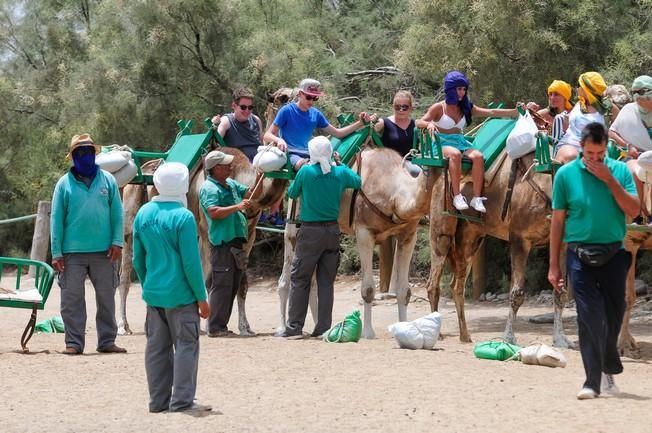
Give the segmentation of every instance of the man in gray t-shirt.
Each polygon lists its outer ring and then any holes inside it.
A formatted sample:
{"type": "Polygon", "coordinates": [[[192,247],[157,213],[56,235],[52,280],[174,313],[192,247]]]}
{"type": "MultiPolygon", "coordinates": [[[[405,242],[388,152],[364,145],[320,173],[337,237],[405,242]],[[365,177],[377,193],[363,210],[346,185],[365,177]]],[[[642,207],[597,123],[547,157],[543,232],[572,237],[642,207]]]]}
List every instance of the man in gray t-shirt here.
{"type": "Polygon", "coordinates": [[[253,113],[254,104],[253,106],[254,95],[252,91],[246,88],[239,88],[234,91],[232,105],[233,112],[222,116],[217,115],[212,118],[213,124],[218,124],[218,132],[224,139],[227,146],[236,148],[241,151],[252,161],[257,152],[257,148],[262,144],[261,139],[262,124],[260,118],[253,113]]]}

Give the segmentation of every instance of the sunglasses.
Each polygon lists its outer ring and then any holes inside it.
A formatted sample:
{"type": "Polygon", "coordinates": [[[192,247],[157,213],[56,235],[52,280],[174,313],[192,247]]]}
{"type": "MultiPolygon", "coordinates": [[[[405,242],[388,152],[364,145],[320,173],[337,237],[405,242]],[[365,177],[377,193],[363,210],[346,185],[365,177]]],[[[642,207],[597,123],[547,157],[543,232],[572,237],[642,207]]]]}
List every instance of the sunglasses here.
{"type": "Polygon", "coordinates": [[[254,106],[252,105],[239,105],[239,107],[242,111],[246,111],[248,110],[250,111],[254,109],[254,106]]]}
{"type": "Polygon", "coordinates": [[[649,89],[641,88],[643,89],[639,89],[633,90],[630,92],[633,94],[644,95],[649,92],[650,92],[650,89],[649,89]]]}
{"type": "Polygon", "coordinates": [[[309,95],[304,93],[306,100],[311,101],[317,101],[319,100],[319,96],[315,96],[309,95]]]}
{"type": "Polygon", "coordinates": [[[393,106],[395,111],[408,111],[411,107],[410,105],[402,104],[396,104],[393,106]]]}

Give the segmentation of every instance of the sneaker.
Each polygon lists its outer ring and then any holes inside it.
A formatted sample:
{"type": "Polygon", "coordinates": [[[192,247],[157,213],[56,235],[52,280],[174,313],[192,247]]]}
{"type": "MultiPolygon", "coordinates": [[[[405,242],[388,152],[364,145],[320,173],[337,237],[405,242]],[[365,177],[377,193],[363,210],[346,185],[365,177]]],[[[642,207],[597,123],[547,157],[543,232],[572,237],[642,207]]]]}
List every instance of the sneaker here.
{"type": "Polygon", "coordinates": [[[177,409],[171,410],[169,411],[172,412],[192,412],[196,413],[203,412],[209,412],[213,410],[212,406],[195,403],[192,404],[192,405],[177,409]]]}
{"type": "Polygon", "coordinates": [[[598,397],[598,394],[591,388],[587,387],[583,387],[578,393],[577,395],[577,399],[580,400],[590,399],[594,399],[598,397]]]}
{"type": "Polygon", "coordinates": [[[485,197],[473,197],[470,202],[470,206],[478,212],[485,213],[486,213],[486,209],[483,203],[486,199],[485,197]]]}
{"type": "Polygon", "coordinates": [[[225,329],[223,330],[219,330],[212,332],[208,332],[207,335],[210,338],[215,338],[226,337],[234,334],[233,331],[227,330],[229,329],[225,329]]]}
{"type": "Polygon", "coordinates": [[[465,198],[462,194],[458,194],[453,197],[453,204],[456,209],[461,211],[469,209],[469,206],[465,198]]]}
{"type": "Polygon", "coordinates": [[[647,218],[647,225],[652,225],[652,215],[648,215],[647,218]]]}
{"type": "Polygon", "coordinates": [[[287,329],[279,336],[288,340],[296,340],[303,339],[304,337],[303,333],[304,332],[300,331],[298,333],[295,331],[290,331],[287,329]]]}
{"type": "Polygon", "coordinates": [[[260,224],[264,224],[268,223],[269,215],[265,212],[261,212],[258,223],[260,224]]]}
{"type": "Polygon", "coordinates": [[[631,224],[634,225],[643,225],[643,216],[641,215],[639,215],[633,219],[631,224]]]}
{"type": "Polygon", "coordinates": [[[605,394],[605,396],[612,396],[619,395],[620,391],[614,380],[613,375],[604,373],[602,373],[601,384],[601,394],[605,394]]]}

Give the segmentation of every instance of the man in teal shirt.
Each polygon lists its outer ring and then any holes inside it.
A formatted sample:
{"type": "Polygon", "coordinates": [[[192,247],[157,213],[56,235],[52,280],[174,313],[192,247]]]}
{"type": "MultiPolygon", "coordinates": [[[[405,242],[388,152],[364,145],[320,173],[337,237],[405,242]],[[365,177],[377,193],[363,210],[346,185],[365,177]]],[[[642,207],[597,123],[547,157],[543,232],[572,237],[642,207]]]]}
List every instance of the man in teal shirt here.
{"type": "Polygon", "coordinates": [[[626,216],[632,217],[638,214],[640,205],[634,183],[626,164],[606,157],[607,133],[603,125],[595,122],[584,127],[581,139],[582,152],[577,159],[560,168],[555,177],[553,191],[553,211],[550,238],[550,264],[548,278],[555,290],[562,291],[564,283],[561,274],[559,259],[562,240],[568,244],[567,259],[567,271],[575,293],[580,350],[586,375],[584,385],[577,395],[578,399],[592,399],[601,394],[613,395],[619,392],[612,376],[624,371],[617,348],[617,341],[624,315],[626,278],[631,262],[631,255],[621,247],[626,233],[626,216]]]}
{"type": "Polygon", "coordinates": [[[95,156],[99,149],[87,133],[72,137],[67,159],[72,159],[73,165],[69,171],[58,180],[53,193],[51,217],[51,236],[52,264],[58,275],[58,281],[61,288],[61,314],[65,328],[65,349],[62,353],[69,355],[78,355],[84,352],[86,319],[85,288],[85,278],[89,277],[95,289],[97,310],[96,321],[98,342],[97,351],[103,353],[125,353],[126,349],[116,346],[117,325],[115,319],[115,290],[118,282],[117,271],[123,243],[123,210],[117,183],[111,174],[99,168],[95,163],[95,156]]]}
{"type": "Polygon", "coordinates": [[[248,237],[247,219],[244,213],[251,205],[250,199],[258,196],[262,190],[261,179],[262,173],[257,173],[255,183],[258,187],[255,192],[229,177],[232,171],[233,156],[219,151],[210,151],[204,159],[204,167],[208,175],[200,190],[199,196],[200,206],[208,222],[208,235],[211,252],[211,273],[206,283],[209,288],[209,303],[211,311],[208,321],[208,337],[226,336],[229,332],[228,325],[234,301],[246,270],[247,260],[243,247],[248,237]]]}
{"type": "Polygon", "coordinates": [[[200,317],[207,319],[209,312],[198,245],[196,221],[192,213],[184,207],[189,184],[187,167],[179,163],[165,163],[154,172],[153,180],[159,194],[139,210],[133,223],[133,264],[142,286],[142,296],[147,305],[145,364],[150,397],[149,410],[154,413],[166,411],[210,411],[211,407],[194,402],[196,388],[199,352],[199,329],[200,317]]]}
{"type": "Polygon", "coordinates": [[[361,185],[361,178],[346,166],[331,166],[332,146],[330,140],[322,135],[309,140],[310,164],[302,166],[288,191],[288,196],[293,199],[301,197],[300,224],[296,239],[295,257],[292,264],[289,300],[288,322],[282,336],[288,338],[302,338],[305,319],[307,312],[312,275],[316,272],[318,289],[318,320],[311,336],[320,336],[330,328],[332,320],[333,288],[339,262],[340,232],[337,222],[342,194],[346,188],[360,189],[361,185]]]}

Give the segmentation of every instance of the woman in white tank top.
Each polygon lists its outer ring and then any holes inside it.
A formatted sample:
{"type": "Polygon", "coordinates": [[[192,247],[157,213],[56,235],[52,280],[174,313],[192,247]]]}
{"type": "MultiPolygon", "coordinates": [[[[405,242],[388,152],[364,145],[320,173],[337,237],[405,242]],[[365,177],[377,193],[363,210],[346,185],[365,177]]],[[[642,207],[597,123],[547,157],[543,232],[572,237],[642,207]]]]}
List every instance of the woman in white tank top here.
{"type": "Polygon", "coordinates": [[[618,107],[603,96],[607,86],[602,76],[596,72],[587,72],[580,75],[578,79],[579,86],[577,90],[579,102],[574,106],[569,115],[569,122],[568,129],[555,148],[554,159],[563,164],[576,158],[581,150],[580,141],[582,131],[586,125],[592,122],[597,122],[606,126],[605,115],[610,115],[614,121],[618,113],[618,107]]]}
{"type": "Polygon", "coordinates": [[[443,155],[449,160],[448,167],[453,195],[453,206],[459,210],[465,210],[471,207],[480,213],[485,213],[486,209],[483,203],[487,198],[482,197],[482,189],[484,182],[484,159],[482,153],[474,149],[471,144],[463,136],[463,128],[470,124],[473,116],[482,117],[518,117],[518,109],[489,109],[476,106],[470,102],[467,93],[469,85],[469,81],[463,73],[456,71],[448,72],[444,79],[445,100],[436,103],[431,106],[422,118],[416,121],[416,127],[421,128],[427,128],[431,134],[437,132],[441,142],[443,155]],[[460,192],[461,161],[463,155],[469,157],[472,161],[473,196],[469,204],[466,199],[460,192]]]}

